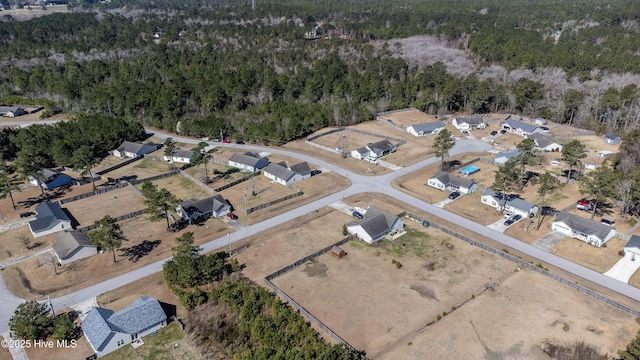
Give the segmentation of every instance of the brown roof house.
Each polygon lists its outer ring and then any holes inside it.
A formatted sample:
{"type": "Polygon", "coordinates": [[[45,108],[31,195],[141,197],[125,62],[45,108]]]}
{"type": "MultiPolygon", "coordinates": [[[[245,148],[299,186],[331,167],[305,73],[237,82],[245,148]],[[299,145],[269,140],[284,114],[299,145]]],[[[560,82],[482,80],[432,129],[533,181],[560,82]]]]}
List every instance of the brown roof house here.
{"type": "Polygon", "coordinates": [[[97,249],[93,244],[86,233],[75,231],[68,231],[60,232],[55,235],[53,249],[57,257],[59,262],[63,265],[97,254],[97,249]]]}
{"type": "Polygon", "coordinates": [[[383,238],[388,234],[403,231],[404,225],[403,220],[396,216],[374,207],[370,206],[364,215],[364,219],[346,224],[348,232],[355,235],[359,238],[370,244],[371,244],[383,238]]]}

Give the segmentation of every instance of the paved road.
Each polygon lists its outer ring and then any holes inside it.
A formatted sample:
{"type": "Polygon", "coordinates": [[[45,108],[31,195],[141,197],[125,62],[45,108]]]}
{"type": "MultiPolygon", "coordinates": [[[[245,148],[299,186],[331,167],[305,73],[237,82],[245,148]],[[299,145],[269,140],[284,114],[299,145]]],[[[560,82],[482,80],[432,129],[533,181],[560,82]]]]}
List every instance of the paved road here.
{"type": "MultiPolygon", "coordinates": [[[[616,280],[566,260],[462,217],[394,189],[391,185],[393,179],[440,161],[434,158],[427,159],[388,174],[377,176],[367,176],[356,174],[332,164],[321,161],[307,155],[292,152],[277,148],[265,148],[247,145],[211,143],[218,146],[236,147],[248,150],[262,151],[289,156],[310,162],[346,177],[351,181],[351,185],[346,189],[257,224],[249,226],[201,245],[204,251],[226,250],[228,245],[257,233],[310,213],[317,209],[338,201],[345,197],[364,192],[382,193],[397,199],[409,205],[423,210],[435,216],[447,219],[483,236],[490,238],[516,250],[527,254],[538,259],[544,263],[557,267],[636,300],[640,300],[640,290],[616,280]]],[[[165,259],[88,287],[76,292],[52,300],[54,307],[62,308],[76,304],[111,290],[161,271],[165,259]]],[[[0,333],[8,331],[8,321],[17,306],[22,300],[9,293],[2,281],[0,281],[0,333]]],[[[480,141],[467,140],[460,140],[451,151],[451,155],[467,152],[478,152],[490,150],[490,145],[480,141]]],[[[201,141],[156,133],[159,138],[171,136],[180,142],[195,144],[201,141]]]]}

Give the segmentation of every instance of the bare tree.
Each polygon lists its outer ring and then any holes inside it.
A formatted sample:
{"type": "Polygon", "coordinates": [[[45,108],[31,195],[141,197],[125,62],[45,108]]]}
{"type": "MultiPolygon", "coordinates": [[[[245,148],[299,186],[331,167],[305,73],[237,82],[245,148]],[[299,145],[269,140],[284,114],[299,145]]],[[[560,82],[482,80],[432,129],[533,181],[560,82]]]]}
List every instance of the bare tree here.
{"type": "Polygon", "coordinates": [[[616,202],[616,203],[620,209],[622,218],[626,222],[628,212],[632,202],[632,192],[635,185],[634,179],[628,178],[624,178],[615,184],[615,190],[618,196],[616,202]]]}

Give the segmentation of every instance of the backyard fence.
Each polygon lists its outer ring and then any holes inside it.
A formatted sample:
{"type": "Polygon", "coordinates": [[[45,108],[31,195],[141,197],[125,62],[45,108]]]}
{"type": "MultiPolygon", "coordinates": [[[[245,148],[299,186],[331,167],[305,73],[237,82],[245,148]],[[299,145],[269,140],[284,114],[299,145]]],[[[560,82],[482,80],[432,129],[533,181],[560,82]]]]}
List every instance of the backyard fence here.
{"type": "Polygon", "coordinates": [[[208,192],[214,195],[216,195],[216,191],[208,186],[208,185],[196,178],[190,175],[184,171],[182,170],[178,170],[179,173],[183,176],[192,181],[208,192]]]}
{"type": "Polygon", "coordinates": [[[137,157],[125,161],[121,163],[95,173],[97,175],[103,175],[110,172],[123,167],[130,164],[134,162],[142,159],[144,157],[137,157]]]}
{"type": "Polygon", "coordinates": [[[134,193],[135,193],[141,197],[145,198],[144,197],[141,192],[137,187],[132,184],[128,182],[125,182],[130,189],[134,191],[134,193]]]}
{"type": "Polygon", "coordinates": [[[148,181],[152,181],[156,180],[175,175],[181,172],[177,169],[166,173],[146,178],[140,179],[132,179],[127,181],[133,185],[134,185],[148,181]]]}
{"type": "MultiPolygon", "coordinates": [[[[375,133],[367,131],[351,128],[341,127],[339,128],[333,129],[327,132],[310,137],[306,139],[306,142],[315,140],[321,137],[329,135],[337,132],[344,131],[349,131],[358,133],[362,134],[394,141],[401,145],[406,143],[406,140],[398,138],[382,135],[375,133]]],[[[334,152],[336,150],[329,150],[334,152]]]]}
{"type": "MultiPolygon", "coordinates": [[[[136,217],[145,213],[145,209],[144,209],[133,212],[114,218],[116,222],[131,218],[136,217]]],[[[95,228],[95,224],[94,224],[87,226],[76,229],[77,230],[82,232],[86,232],[95,228]]]]}
{"type": "Polygon", "coordinates": [[[245,210],[246,215],[250,214],[254,212],[265,208],[296,197],[301,196],[305,193],[301,191],[296,192],[296,193],[288,195],[284,197],[277,199],[271,201],[245,210]]]}
{"type": "Polygon", "coordinates": [[[634,309],[603,296],[596,292],[574,282],[552,273],[540,267],[524,261],[516,257],[509,254],[505,251],[501,251],[485,245],[453,231],[439,225],[427,221],[414,214],[403,212],[397,216],[403,217],[406,216],[422,224],[426,222],[431,226],[439,230],[456,237],[472,245],[494,254],[502,257],[517,264],[522,267],[542,274],[571,287],[580,292],[581,292],[635,316],[640,316],[640,311],[634,309]]]}
{"type": "Polygon", "coordinates": [[[452,172],[477,162],[480,161],[480,158],[475,158],[473,159],[468,161],[464,163],[462,163],[458,165],[453,166],[447,170],[449,171],[447,172],[452,172]]]}
{"type": "Polygon", "coordinates": [[[330,245],[287,266],[265,277],[265,283],[279,296],[284,299],[303,316],[308,320],[320,328],[334,339],[348,348],[355,353],[359,354],[362,359],[368,359],[363,354],[352,346],[302,306],[290,297],[282,290],[272,283],[271,280],[287,272],[292,270],[308,261],[310,261],[319,256],[331,250],[333,246],[340,246],[356,238],[356,235],[350,235],[334,244],[330,245]]]}
{"type": "Polygon", "coordinates": [[[58,200],[58,204],[60,205],[71,202],[90,197],[97,195],[106,193],[115,190],[119,189],[125,186],[124,182],[121,183],[95,190],[96,191],[81,194],[68,198],[58,200]]]}
{"type": "Polygon", "coordinates": [[[340,154],[343,152],[340,150],[335,148],[331,148],[326,146],[315,143],[309,140],[305,140],[305,143],[312,146],[316,147],[323,150],[338,154],[340,154]]]}
{"type": "Polygon", "coordinates": [[[242,178],[228,184],[227,184],[215,189],[216,193],[226,189],[246,181],[252,178],[261,174],[261,171],[257,171],[242,178]]]}

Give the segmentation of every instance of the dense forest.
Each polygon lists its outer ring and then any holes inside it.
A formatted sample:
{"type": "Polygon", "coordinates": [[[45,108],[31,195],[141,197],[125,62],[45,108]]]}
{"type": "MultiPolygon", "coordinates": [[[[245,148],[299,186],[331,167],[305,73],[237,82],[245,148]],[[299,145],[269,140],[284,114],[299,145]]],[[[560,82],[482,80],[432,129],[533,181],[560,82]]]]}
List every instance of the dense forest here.
{"type": "Polygon", "coordinates": [[[639,126],[638,85],[640,81],[639,3],[630,0],[561,2],[549,0],[480,1],[447,0],[390,2],[377,0],[311,2],[307,0],[260,2],[253,11],[251,4],[226,1],[112,1],[106,4],[86,2],[70,3],[70,13],[58,13],[22,22],[13,21],[10,15],[3,15],[0,30],[0,102],[9,103],[8,98],[40,99],[55,103],[59,111],[83,112],[128,118],[178,133],[205,136],[223,132],[240,139],[281,143],[329,125],[347,125],[370,119],[379,111],[413,106],[433,114],[457,112],[516,112],[575,124],[605,132],[623,133],[639,126]]]}

